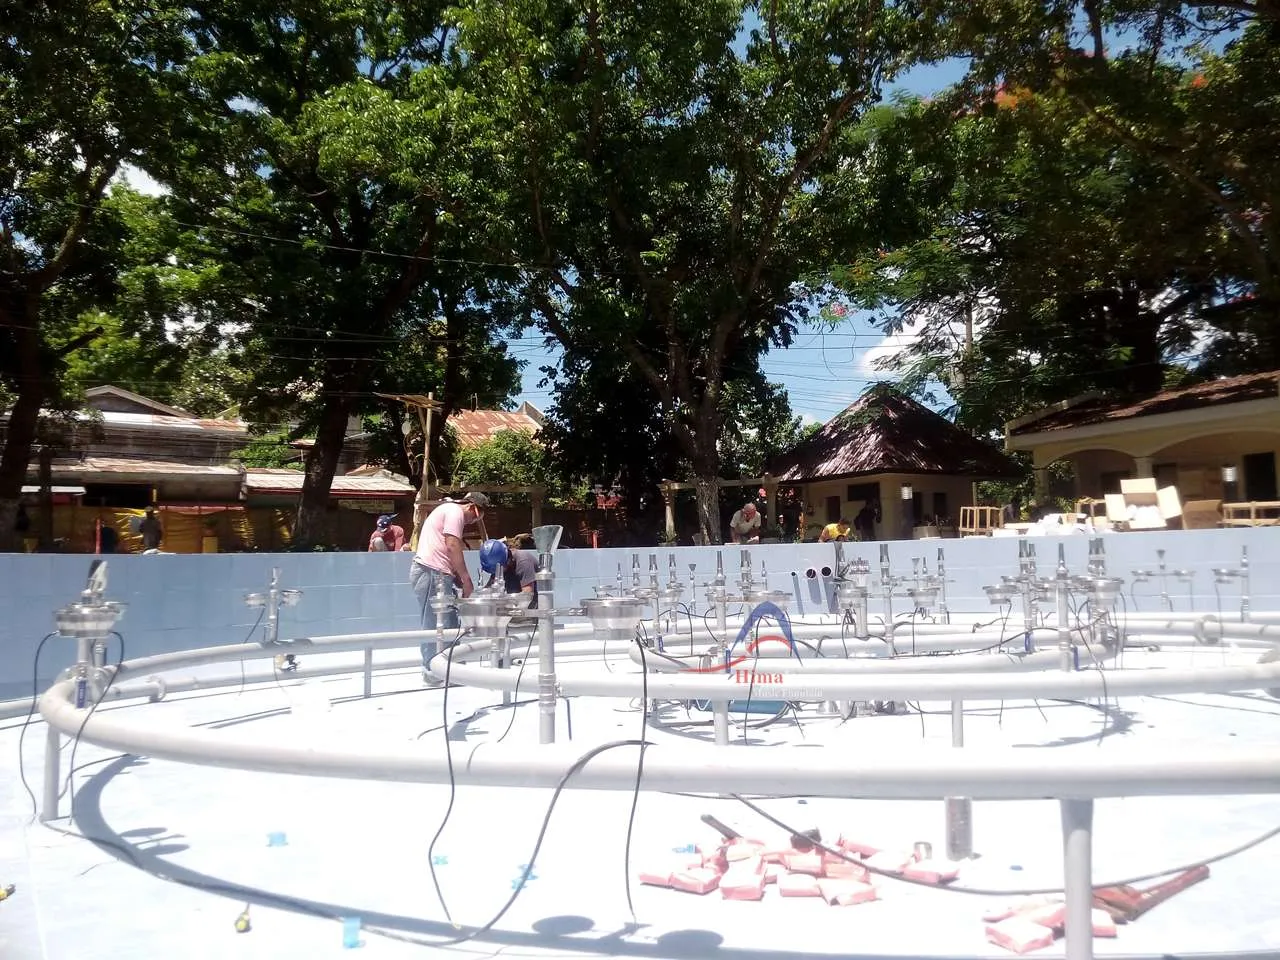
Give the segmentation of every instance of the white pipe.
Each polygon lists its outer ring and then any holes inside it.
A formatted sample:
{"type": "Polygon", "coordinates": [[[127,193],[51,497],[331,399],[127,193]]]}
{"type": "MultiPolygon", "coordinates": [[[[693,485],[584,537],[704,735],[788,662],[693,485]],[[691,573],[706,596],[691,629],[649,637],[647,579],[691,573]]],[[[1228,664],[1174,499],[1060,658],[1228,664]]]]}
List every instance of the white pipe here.
{"type": "MultiPolygon", "coordinates": [[[[1058,652],[1052,651],[1019,656],[1002,655],[996,652],[989,654],[960,654],[956,655],[843,658],[804,657],[802,669],[785,674],[792,678],[814,674],[921,674],[1038,671],[1060,666],[1058,652]]],[[[690,670],[698,666],[698,659],[667,654],[661,657],[633,648],[629,654],[634,663],[664,674],[689,674],[690,670]]],[[[766,664],[758,664],[753,658],[736,664],[729,670],[754,670],[758,673],[771,675],[794,663],[794,659],[772,661],[766,664]]],[[[1099,651],[1101,659],[1112,659],[1115,653],[1099,651]]],[[[759,680],[757,684],[773,687],[768,681],[759,680]]]]}
{"type": "MultiPolygon", "coordinates": [[[[839,754],[781,745],[766,751],[714,750],[677,744],[651,746],[646,750],[642,787],[651,790],[905,799],[935,799],[956,794],[978,799],[1028,799],[1055,796],[1078,797],[1280,793],[1280,771],[1273,748],[1235,750],[1216,744],[1202,747],[1170,746],[1159,750],[1122,744],[1107,751],[1068,752],[970,748],[883,749],[839,754]]],[[[87,714],[71,705],[72,683],[61,680],[42,696],[39,708],[51,728],[101,747],[127,754],[208,766],[286,774],[382,781],[541,788],[556,787],[583,755],[579,744],[550,744],[532,750],[522,745],[488,744],[454,748],[451,759],[425,752],[421,743],[409,748],[367,746],[345,751],[323,741],[294,745],[286,738],[236,739],[225,732],[133,723],[121,712],[87,714]]],[[[627,747],[608,752],[588,762],[569,784],[580,789],[622,790],[635,785],[639,749],[627,747]]]]}
{"type": "MultiPolygon", "coordinates": [[[[973,699],[1010,700],[1041,698],[1080,699],[1157,694],[1224,692],[1280,686],[1280,661],[1271,664],[1174,670],[1084,670],[1072,673],[1002,674],[988,671],[955,675],[891,675],[881,672],[861,676],[808,674],[804,671],[780,671],[781,682],[762,685],[770,698],[786,699],[927,700],[973,699]]],[[[649,696],[663,699],[725,701],[740,698],[746,686],[723,674],[656,674],[647,679],[649,696]]],[[[562,696],[599,696],[632,699],[640,693],[640,678],[635,675],[560,678],[562,696]]],[[[515,676],[455,664],[452,676],[465,685],[497,690],[513,688],[515,676]]]]}

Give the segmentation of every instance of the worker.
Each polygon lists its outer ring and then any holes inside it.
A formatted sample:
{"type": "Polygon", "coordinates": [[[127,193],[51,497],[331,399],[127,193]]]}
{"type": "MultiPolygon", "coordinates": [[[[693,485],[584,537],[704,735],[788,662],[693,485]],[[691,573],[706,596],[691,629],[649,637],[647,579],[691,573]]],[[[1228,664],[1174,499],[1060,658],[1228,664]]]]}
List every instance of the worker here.
{"type": "Polygon", "coordinates": [[[757,506],[754,502],[748,502],[739,510],[733,514],[729,526],[732,543],[759,543],[761,520],[757,506]]]}
{"type": "MultiPolygon", "coordinates": [[[[445,610],[437,623],[437,616],[432,604],[437,597],[441,581],[445,583],[445,596],[451,598],[459,593],[464,599],[474,593],[474,584],[467,569],[463,554],[463,537],[466,526],[479,521],[489,503],[487,496],[478,492],[469,492],[457,501],[449,500],[438,505],[428,516],[422,527],[418,548],[411,566],[410,584],[419,603],[422,630],[434,631],[438,628],[454,632],[460,628],[456,610],[445,610]]],[[[420,643],[424,683],[430,687],[440,687],[444,682],[430,673],[427,666],[438,653],[436,640],[432,638],[420,643]]]]}
{"type": "Polygon", "coordinates": [[[479,552],[481,570],[491,575],[485,586],[491,586],[500,573],[503,578],[505,591],[509,594],[525,593],[529,596],[527,607],[536,607],[538,593],[536,584],[537,556],[533,551],[515,549],[502,540],[488,539],[482,545],[479,552]]]}
{"type": "Polygon", "coordinates": [[[405,532],[402,527],[394,523],[395,515],[382,515],[377,518],[375,530],[371,535],[368,548],[370,552],[390,551],[397,552],[401,550],[405,542],[405,532]]]}
{"type": "Polygon", "coordinates": [[[866,542],[875,540],[875,524],[881,521],[881,508],[878,500],[873,500],[865,503],[854,519],[854,527],[858,541],[866,542]]]}
{"type": "Polygon", "coordinates": [[[848,520],[842,517],[837,521],[826,525],[820,533],[819,541],[823,543],[837,541],[844,542],[850,539],[852,528],[848,520]]]}
{"type": "Polygon", "coordinates": [[[144,552],[158,550],[163,538],[163,528],[153,505],[148,505],[145,509],[145,513],[139,525],[139,532],[142,536],[144,552]]]}

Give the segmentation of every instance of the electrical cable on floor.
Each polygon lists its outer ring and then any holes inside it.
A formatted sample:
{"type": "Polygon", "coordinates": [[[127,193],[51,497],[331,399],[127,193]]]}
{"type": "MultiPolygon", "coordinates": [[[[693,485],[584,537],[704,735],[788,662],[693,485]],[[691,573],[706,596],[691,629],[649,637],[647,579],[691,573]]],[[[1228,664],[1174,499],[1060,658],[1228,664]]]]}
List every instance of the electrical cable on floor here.
{"type": "MultiPolygon", "coordinates": [[[[266,607],[262,606],[259,611],[258,617],[248,631],[242,644],[249,643],[261,622],[266,612],[266,607]]],[[[238,697],[243,694],[247,681],[245,666],[245,658],[239,660],[241,678],[240,685],[236,695],[238,697]]],[[[272,660],[274,677],[274,657],[272,660]]]]}
{"type": "Polygon", "coordinates": [[[447,920],[453,924],[435,869],[434,860],[434,847],[446,828],[452,812],[456,796],[456,782],[454,774],[447,708],[448,694],[454,649],[464,632],[460,629],[444,652],[437,650],[437,654],[446,652],[446,667],[443,685],[441,705],[447,767],[449,780],[449,796],[445,812],[439,826],[428,847],[428,866],[437,897],[447,920]]]}
{"type": "Polygon", "coordinates": [[[115,667],[111,672],[101,693],[89,707],[75,734],[70,755],[67,781],[63,790],[59,794],[59,800],[65,794],[69,793],[69,819],[74,820],[75,793],[73,787],[76,751],[85,727],[99,706],[105,699],[121,670],[125,657],[125,645],[122,634],[112,630],[108,635],[116,637],[120,646],[120,655],[115,667]]]}
{"type": "MultiPolygon", "coordinates": [[[[643,772],[644,750],[641,749],[637,764],[636,773],[624,844],[624,882],[627,907],[633,923],[638,923],[632,900],[630,862],[631,844],[643,772]]],[[[647,743],[649,717],[648,676],[645,647],[637,635],[634,641],[640,649],[642,672],[641,719],[641,730],[640,743],[647,743]]]]}
{"type": "Polygon", "coordinates": [[[25,774],[24,752],[23,751],[26,733],[37,711],[40,694],[39,687],[39,660],[45,644],[52,638],[59,635],[57,630],[44,636],[38,643],[33,659],[33,676],[31,704],[20,731],[18,745],[18,763],[20,780],[31,801],[31,817],[28,823],[34,823],[39,813],[38,802],[25,774]]]}

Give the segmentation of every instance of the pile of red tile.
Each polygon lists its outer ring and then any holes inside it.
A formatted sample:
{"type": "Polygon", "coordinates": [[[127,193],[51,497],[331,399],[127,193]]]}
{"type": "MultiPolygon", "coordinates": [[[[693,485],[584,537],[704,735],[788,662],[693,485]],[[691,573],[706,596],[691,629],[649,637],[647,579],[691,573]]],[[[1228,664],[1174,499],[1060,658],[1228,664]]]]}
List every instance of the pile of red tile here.
{"type": "Polygon", "coordinates": [[[827,852],[797,837],[788,843],[769,844],[764,841],[742,838],[727,840],[714,847],[687,848],[638,874],[641,883],[703,895],[718,889],[724,899],[762,900],[767,887],[773,885],[781,897],[820,897],[832,905],[850,905],[878,900],[878,888],[871,883],[871,868],[928,883],[945,883],[955,879],[959,868],[943,861],[917,860],[909,853],[886,852],[844,836],[832,848],[843,852],[843,856],[827,852]]]}
{"type": "MultiPolygon", "coordinates": [[[[1018,954],[1023,954],[1052,945],[1057,937],[1062,936],[1065,923],[1065,905],[1056,898],[1036,896],[1023,898],[1001,909],[989,912],[983,918],[987,924],[986,933],[988,941],[1018,954]]],[[[1117,936],[1116,924],[1110,913],[1096,908],[1092,913],[1093,937],[1112,938],[1117,936]]]]}

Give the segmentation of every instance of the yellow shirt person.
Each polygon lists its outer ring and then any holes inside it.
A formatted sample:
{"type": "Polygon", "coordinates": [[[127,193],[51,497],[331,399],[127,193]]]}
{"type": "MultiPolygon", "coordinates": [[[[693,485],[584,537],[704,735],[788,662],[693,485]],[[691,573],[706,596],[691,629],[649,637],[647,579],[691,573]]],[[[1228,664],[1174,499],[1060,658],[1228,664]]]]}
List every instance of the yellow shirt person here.
{"type": "Polygon", "coordinates": [[[823,528],[820,534],[819,542],[844,541],[850,540],[851,527],[850,523],[842,517],[838,522],[830,523],[823,528]]]}

